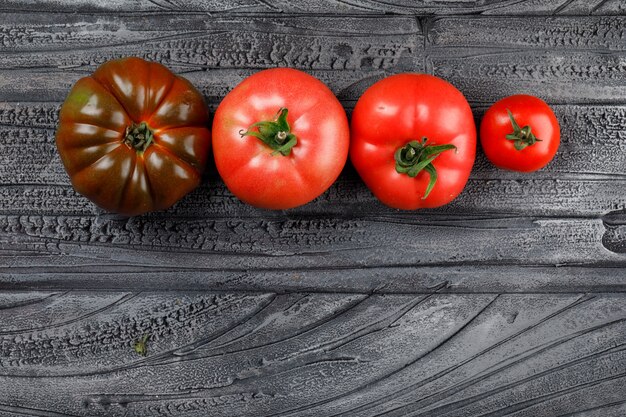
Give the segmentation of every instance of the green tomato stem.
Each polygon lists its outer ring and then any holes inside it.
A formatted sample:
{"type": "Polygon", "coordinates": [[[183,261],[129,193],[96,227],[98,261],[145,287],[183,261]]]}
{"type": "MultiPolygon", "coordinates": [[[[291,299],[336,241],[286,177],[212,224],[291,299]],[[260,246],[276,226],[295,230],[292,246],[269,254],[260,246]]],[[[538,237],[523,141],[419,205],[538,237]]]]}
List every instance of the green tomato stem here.
{"type": "Polygon", "coordinates": [[[123,141],[127,146],[136,150],[140,154],[144,152],[150,146],[153,141],[154,136],[152,131],[144,121],[138,124],[133,122],[130,126],[127,126],[124,137],[123,141]]]}
{"type": "Polygon", "coordinates": [[[248,127],[248,130],[239,132],[241,137],[248,136],[256,137],[272,149],[273,149],[272,155],[280,154],[287,157],[291,152],[291,150],[297,143],[297,137],[290,131],[290,127],[287,121],[288,110],[285,108],[280,108],[277,114],[275,120],[269,121],[262,121],[254,123],[248,127]]]}
{"type": "Polygon", "coordinates": [[[446,150],[457,149],[454,145],[449,144],[436,146],[427,144],[427,138],[423,137],[421,141],[414,140],[409,142],[404,146],[397,149],[394,155],[396,163],[395,168],[398,173],[405,174],[412,178],[416,177],[423,169],[429,174],[430,178],[429,182],[422,199],[426,199],[432,190],[437,180],[437,171],[432,163],[436,157],[446,150]]]}
{"type": "Polygon", "coordinates": [[[541,141],[541,139],[537,138],[531,131],[531,127],[527,125],[520,129],[520,127],[514,118],[510,110],[506,108],[513,130],[512,134],[508,134],[504,137],[508,140],[514,141],[514,146],[516,150],[520,151],[529,146],[541,141]]]}

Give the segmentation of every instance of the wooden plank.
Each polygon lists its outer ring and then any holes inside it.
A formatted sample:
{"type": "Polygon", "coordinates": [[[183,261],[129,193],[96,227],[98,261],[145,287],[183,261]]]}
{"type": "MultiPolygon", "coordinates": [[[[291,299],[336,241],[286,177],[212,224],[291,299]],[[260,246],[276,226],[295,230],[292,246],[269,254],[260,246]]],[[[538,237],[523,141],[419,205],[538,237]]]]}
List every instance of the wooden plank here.
{"type": "Polygon", "coordinates": [[[574,288],[586,291],[626,291],[626,242],[624,223],[614,221],[609,225],[598,219],[476,219],[472,220],[382,217],[378,219],[227,219],[197,220],[169,218],[148,218],[118,219],[82,216],[2,216],[0,220],[0,288],[89,288],[234,289],[286,291],[303,290],[326,291],[427,292],[438,290],[450,292],[481,292],[570,291],[574,288]]]}
{"type": "Polygon", "coordinates": [[[624,265],[569,266],[559,265],[548,266],[524,265],[463,264],[422,266],[399,266],[338,268],[334,267],[326,268],[234,269],[208,270],[203,268],[111,265],[101,264],[97,259],[86,265],[65,266],[76,258],[65,257],[63,266],[51,266],[55,261],[61,261],[59,256],[40,257],[34,252],[29,254],[40,266],[44,261],[49,264],[44,268],[11,268],[4,265],[0,274],[0,290],[31,289],[69,290],[73,289],[108,290],[199,291],[276,291],[282,293],[290,293],[300,291],[312,291],[320,293],[333,293],[360,292],[381,294],[414,293],[428,294],[434,292],[455,294],[506,293],[569,293],[573,291],[626,293],[624,265]]]}
{"type": "MultiPolygon", "coordinates": [[[[175,258],[169,266],[131,266],[112,261],[108,263],[81,255],[83,262],[79,263],[76,257],[53,255],[43,256],[35,251],[3,252],[3,261],[10,257],[16,261],[16,266],[5,262],[0,273],[0,290],[35,289],[69,290],[74,289],[107,290],[134,290],[239,291],[275,291],[283,293],[310,291],[325,293],[338,293],[355,292],[389,294],[402,293],[565,293],[576,291],[591,293],[606,292],[626,292],[624,265],[522,265],[461,263],[445,265],[421,265],[326,267],[262,269],[233,268],[230,264],[218,270],[175,266],[188,260],[175,258]],[[23,267],[25,261],[15,256],[30,257],[31,266],[23,267]]],[[[124,258],[116,254],[118,260],[124,258]]]]}
{"type": "Polygon", "coordinates": [[[553,15],[557,14],[562,15],[622,15],[626,14],[626,9],[622,0],[604,0],[598,1],[576,0],[527,0],[523,1],[515,1],[503,7],[490,7],[482,13],[489,15],[553,15]]]}
{"type": "Polygon", "coordinates": [[[626,50],[626,17],[620,16],[587,17],[561,16],[539,17],[529,16],[517,17],[487,16],[475,17],[440,17],[430,20],[428,24],[428,35],[429,45],[433,47],[459,47],[495,49],[527,49],[536,48],[575,51],[593,50],[606,52],[626,50]]]}
{"type": "Polygon", "coordinates": [[[107,60],[122,56],[136,56],[159,61],[175,70],[217,68],[251,69],[272,66],[286,66],[310,70],[389,69],[396,66],[401,57],[413,55],[424,43],[417,20],[410,17],[293,16],[287,17],[239,16],[208,19],[203,15],[186,15],[122,16],[116,15],[96,16],[89,14],[40,14],[6,13],[0,26],[1,31],[7,33],[1,49],[8,53],[0,54],[0,69],[40,68],[80,68],[84,71],[93,71],[97,65],[107,60]]]}
{"type": "Polygon", "coordinates": [[[521,416],[542,416],[622,410],[626,387],[626,299],[625,295],[539,294],[410,295],[229,293],[71,292],[63,293],[9,293],[0,305],[0,411],[8,414],[98,416],[180,415],[295,416],[451,415],[460,416],[495,415],[514,412],[521,416]],[[133,342],[149,334],[146,358],[134,353],[133,342]],[[33,299],[30,305],[19,304],[25,299],[33,299]]]}
{"type": "Polygon", "coordinates": [[[224,17],[207,20],[205,15],[101,16],[78,14],[45,14],[7,13],[0,25],[0,33],[6,33],[0,52],[0,101],[63,101],[71,86],[80,78],[92,72],[101,63],[110,59],[132,55],[159,61],[189,79],[208,99],[213,108],[233,86],[256,70],[270,67],[285,66],[306,70],[326,83],[343,98],[355,101],[368,83],[383,77],[387,72],[424,71],[423,58],[416,53],[423,48],[424,40],[417,20],[410,17],[348,17],[309,16],[271,19],[261,16],[224,17]]]}
{"type": "Polygon", "coordinates": [[[112,0],[105,2],[90,0],[67,1],[41,0],[34,2],[26,0],[7,0],[3,8],[7,10],[22,10],[41,12],[52,11],[104,13],[119,12],[136,14],[145,13],[198,13],[227,14],[264,13],[268,14],[289,13],[318,13],[381,14],[385,13],[406,14],[474,14],[481,13],[503,15],[518,15],[522,14],[543,15],[562,14],[579,15],[602,14],[625,14],[626,10],[620,0],[462,0],[415,1],[397,0],[383,2],[378,0],[323,0],[314,2],[305,0],[281,0],[268,2],[259,0],[238,0],[218,1],[194,0],[182,2],[181,0],[134,0],[130,1],[112,0]]]}
{"type": "MultiPolygon", "coordinates": [[[[75,265],[101,258],[105,265],[108,258],[129,266],[169,266],[175,258],[191,268],[228,269],[229,263],[239,269],[269,268],[354,267],[373,267],[401,265],[430,265],[476,263],[493,263],[543,265],[582,265],[602,262],[621,265],[626,259],[621,253],[610,252],[601,242],[606,229],[600,219],[508,219],[440,220],[423,218],[383,219],[224,219],[203,220],[134,218],[122,220],[93,217],[2,216],[0,220],[3,249],[9,251],[21,250],[38,251],[43,255],[63,253],[78,257],[75,265]],[[437,242],[437,246],[424,243],[437,242]],[[403,236],[413,237],[404,241],[403,236]]],[[[37,266],[27,258],[18,263],[14,256],[11,267],[37,266]]]]}
{"type": "Polygon", "coordinates": [[[609,102],[623,103],[626,98],[626,54],[624,50],[626,21],[623,17],[585,18],[562,17],[552,18],[474,18],[452,17],[433,20],[428,27],[427,66],[431,72],[448,80],[464,92],[470,102],[488,104],[505,96],[521,92],[536,95],[551,103],[609,102]]]}
{"type": "Polygon", "coordinates": [[[3,216],[0,220],[4,249],[42,250],[43,254],[50,253],[45,244],[49,242],[65,246],[78,256],[81,252],[105,255],[109,253],[139,251],[143,253],[142,263],[166,266],[169,260],[161,258],[161,252],[180,252],[176,257],[185,258],[185,253],[191,253],[198,259],[189,266],[224,267],[223,254],[228,254],[240,268],[264,267],[273,268],[317,265],[358,266],[428,265],[445,263],[484,262],[530,263],[535,265],[588,264],[595,260],[621,263],[625,257],[607,251],[601,242],[606,229],[600,219],[476,219],[465,222],[427,219],[353,219],[224,219],[220,220],[152,219],[135,218],[126,220],[86,217],[3,216]],[[411,240],[398,245],[398,237],[412,236],[411,240]],[[440,240],[437,247],[424,246],[424,242],[440,240]],[[370,252],[367,259],[357,256],[370,252]],[[530,245],[534,241],[541,241],[542,245],[530,245]],[[494,248],[494,240],[502,243],[494,248]]]}

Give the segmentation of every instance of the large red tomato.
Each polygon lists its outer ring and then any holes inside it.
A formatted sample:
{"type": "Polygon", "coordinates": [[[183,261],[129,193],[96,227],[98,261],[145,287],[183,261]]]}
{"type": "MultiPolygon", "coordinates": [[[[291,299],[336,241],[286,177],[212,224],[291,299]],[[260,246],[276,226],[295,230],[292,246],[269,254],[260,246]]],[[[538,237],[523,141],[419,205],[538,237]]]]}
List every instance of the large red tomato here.
{"type": "Polygon", "coordinates": [[[91,75],[81,79],[74,85],[61,109],[56,141],[61,158],[75,189],[106,210],[127,215],[134,215],[167,208],[199,184],[211,144],[208,122],[208,111],[201,95],[187,80],[177,76],[162,65],[137,58],[127,58],[106,62],[91,75]]]}
{"type": "Polygon", "coordinates": [[[480,138],[482,147],[488,159],[495,165],[501,168],[523,172],[535,171],[544,167],[552,160],[556,153],[560,143],[560,130],[558,121],[551,109],[545,102],[536,97],[528,95],[513,95],[498,101],[489,108],[483,117],[480,129],[480,138]]]}
{"type": "Polygon", "coordinates": [[[216,111],[213,124],[213,148],[217,169],[230,191],[242,201],[258,207],[270,209],[288,209],[307,203],[322,194],[337,178],[346,162],[349,148],[349,127],[345,111],[333,93],[319,80],[299,70],[284,68],[278,68],[261,71],[247,78],[234,88],[223,100],[216,111]]]}
{"type": "Polygon", "coordinates": [[[432,75],[407,73],[390,76],[374,84],[359,99],[352,114],[350,155],[353,164],[368,187],[379,200],[390,207],[404,209],[432,208],[447,204],[459,195],[468,180],[475,159],[476,139],[476,130],[471,109],[461,92],[449,83],[432,75]]]}

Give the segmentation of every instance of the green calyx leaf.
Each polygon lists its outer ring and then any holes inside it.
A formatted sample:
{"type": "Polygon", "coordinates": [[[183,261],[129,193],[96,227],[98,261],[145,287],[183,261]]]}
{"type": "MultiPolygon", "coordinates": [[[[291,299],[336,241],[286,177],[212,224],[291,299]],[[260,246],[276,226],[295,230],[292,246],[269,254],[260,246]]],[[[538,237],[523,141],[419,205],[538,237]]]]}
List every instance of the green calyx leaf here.
{"type": "Polygon", "coordinates": [[[448,144],[444,145],[431,145],[426,143],[428,139],[424,137],[421,141],[410,141],[404,146],[396,150],[394,157],[396,164],[395,168],[398,173],[405,174],[412,178],[416,177],[422,170],[426,171],[429,175],[430,179],[424,195],[423,199],[427,198],[436,183],[437,177],[436,169],[432,163],[442,152],[457,148],[453,145],[448,144]]]}
{"type": "Polygon", "coordinates": [[[147,354],[147,342],[149,338],[149,335],[145,334],[141,339],[134,342],[133,347],[136,353],[142,356],[146,356],[147,354]]]}
{"type": "Polygon", "coordinates": [[[139,153],[143,153],[153,141],[154,137],[152,130],[148,126],[144,121],[138,124],[133,122],[131,125],[126,127],[125,136],[124,134],[123,142],[129,147],[135,149],[139,153]]]}
{"type": "Polygon", "coordinates": [[[260,121],[249,126],[248,130],[239,132],[241,137],[248,136],[256,137],[272,149],[273,149],[272,155],[280,155],[287,156],[291,153],[291,149],[297,144],[297,138],[294,134],[290,132],[290,127],[287,121],[288,110],[285,108],[280,108],[277,114],[275,120],[269,121],[260,121]]]}
{"type": "Polygon", "coordinates": [[[514,146],[516,150],[520,151],[530,146],[542,140],[538,138],[533,134],[529,125],[527,125],[522,128],[521,129],[509,109],[507,111],[513,130],[512,134],[508,134],[504,137],[508,140],[514,141],[514,146]]]}

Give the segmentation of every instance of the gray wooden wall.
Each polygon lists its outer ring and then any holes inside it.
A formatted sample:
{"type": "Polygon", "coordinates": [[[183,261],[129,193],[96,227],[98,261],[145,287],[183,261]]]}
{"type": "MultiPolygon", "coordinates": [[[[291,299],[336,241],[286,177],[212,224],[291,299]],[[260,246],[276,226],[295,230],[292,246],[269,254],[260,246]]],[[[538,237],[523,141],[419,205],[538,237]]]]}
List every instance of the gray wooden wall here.
{"type": "Polygon", "coordinates": [[[0,416],[423,416],[626,417],[626,0],[226,0],[0,0],[0,416]],[[543,171],[526,175],[493,168],[480,152],[466,191],[448,207],[417,212],[399,212],[378,204],[349,165],[331,190],[307,206],[279,213],[257,210],[234,199],[211,167],[203,185],[170,210],[130,219],[102,212],[72,189],[53,144],[59,107],[72,84],[108,59],[131,55],[159,61],[193,81],[213,109],[234,85],[257,70],[281,65],[303,69],[329,84],[349,112],[362,92],[375,81],[395,72],[428,72],[449,80],[467,96],[478,120],[486,108],[497,99],[513,93],[535,94],[552,104],[562,127],[562,145],[554,161],[543,171]],[[147,335],[147,357],[138,356],[132,344],[147,335]]]}

